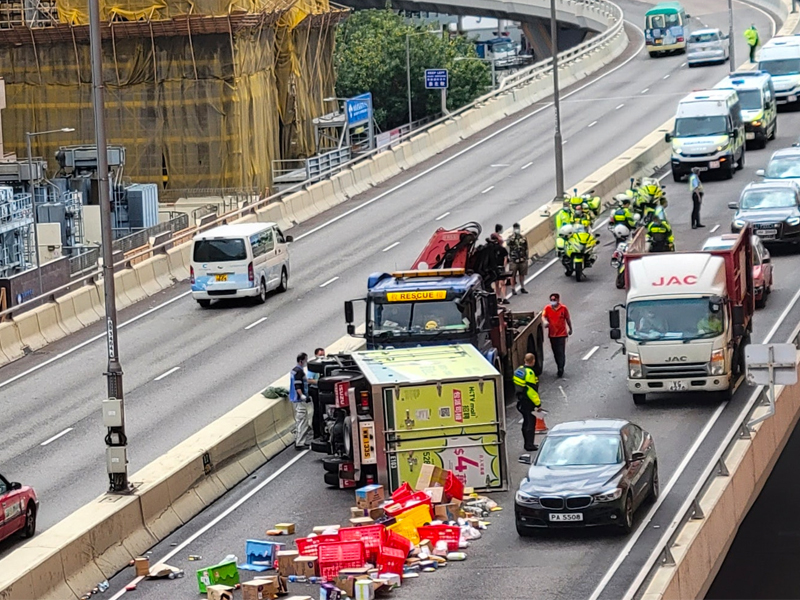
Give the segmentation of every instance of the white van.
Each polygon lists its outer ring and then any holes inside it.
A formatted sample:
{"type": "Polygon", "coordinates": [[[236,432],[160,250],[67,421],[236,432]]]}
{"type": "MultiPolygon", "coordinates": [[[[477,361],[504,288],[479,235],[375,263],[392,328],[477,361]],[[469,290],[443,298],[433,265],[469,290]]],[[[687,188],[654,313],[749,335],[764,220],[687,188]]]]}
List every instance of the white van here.
{"type": "Polygon", "coordinates": [[[760,71],[741,71],[732,73],[717,84],[714,88],[721,89],[735,89],[739,98],[741,106],[742,117],[745,123],[746,141],[755,148],[764,148],[769,140],[775,139],[777,128],[777,108],[772,78],[768,73],[760,71]]]}
{"type": "Polygon", "coordinates": [[[692,168],[697,167],[704,171],[720,172],[725,178],[731,178],[735,171],[743,168],[745,157],[745,128],[741,112],[740,102],[736,91],[732,89],[715,89],[704,91],[694,92],[685,97],[679,102],[676,113],[674,131],[666,134],[665,140],[672,145],[671,164],[673,179],[677,182],[690,173],[692,168]]]}
{"type": "Polygon", "coordinates": [[[193,242],[190,275],[192,296],[204,308],[209,307],[212,299],[253,297],[260,303],[265,303],[269,290],[286,291],[290,272],[288,244],[293,241],[292,236],[285,236],[275,223],[244,223],[220,226],[195,236],[193,242]]]}
{"type": "Polygon", "coordinates": [[[800,36],[780,36],[771,39],[762,47],[759,53],[759,70],[769,73],[772,77],[777,103],[782,104],[796,103],[800,98],[800,36]]]}

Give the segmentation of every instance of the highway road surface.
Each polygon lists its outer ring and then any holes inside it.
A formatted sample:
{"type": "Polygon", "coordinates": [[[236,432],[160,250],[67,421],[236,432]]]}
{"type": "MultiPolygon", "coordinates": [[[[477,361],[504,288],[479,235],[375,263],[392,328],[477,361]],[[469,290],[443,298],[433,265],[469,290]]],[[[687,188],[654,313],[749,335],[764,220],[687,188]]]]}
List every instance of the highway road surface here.
{"type": "MultiPolygon", "coordinates": [[[[294,276],[287,294],[271,296],[265,305],[226,304],[202,311],[188,296],[185,283],[122,313],[122,322],[137,319],[120,330],[120,349],[125,381],[131,474],[291,369],[296,353],[331,343],[344,334],[342,301],[363,294],[369,272],[408,267],[436,227],[453,227],[467,221],[480,221],[488,234],[495,222],[508,227],[553,196],[552,107],[545,102],[505,121],[355,199],[293,230],[292,264],[294,276]]],[[[105,393],[103,344],[91,339],[102,332],[96,326],[0,369],[0,410],[4,416],[4,443],[0,449],[0,473],[35,486],[41,499],[40,529],[51,525],[107,488],[99,404],[105,393]]],[[[608,339],[606,310],[624,297],[613,285],[607,246],[585,282],[568,281],[556,265],[543,270],[529,288],[534,293],[511,301],[521,309],[542,307],[550,291],[559,290],[577,322],[565,381],[554,381],[552,361],[544,367],[543,396],[555,421],[594,415],[633,418],[657,436],[663,485],[680,474],[659,509],[660,516],[681,503],[681,492],[691,487],[691,474],[701,471],[704,448],[724,426],[729,407],[685,398],[634,408],[624,384],[624,362],[608,339]]],[[[688,91],[712,86],[727,73],[727,65],[688,70],[683,55],[652,60],[641,49],[640,25],[649,3],[624,2],[632,48],[608,69],[568,90],[562,108],[567,182],[577,182],[632,145],[671,116],[679,98],[688,91]]],[[[459,590],[459,597],[472,597],[490,578],[500,597],[587,598],[598,585],[630,540],[612,535],[547,536],[537,540],[518,540],[513,531],[511,493],[499,498],[506,507],[486,539],[475,545],[474,566],[457,577],[437,572],[435,581],[409,589],[415,598],[454,597],[443,590],[459,590]]],[[[287,519],[308,524],[329,520],[331,514],[345,515],[351,494],[324,489],[317,457],[286,452],[264,468],[257,475],[175,535],[188,537],[198,525],[288,461],[297,461],[245,503],[228,523],[197,539],[198,553],[213,559],[243,550],[244,538],[260,536],[268,524],[287,519]]],[[[767,158],[768,150],[748,154],[747,168],[730,183],[708,183],[705,220],[724,229],[730,218],[726,204],[767,158]]],[[[767,309],[758,313],[755,341],[770,331],[800,285],[800,272],[787,266],[793,257],[777,258],[778,285],[767,309]]],[[[670,213],[680,248],[698,247],[707,231],[688,231],[689,203],[685,184],[669,184],[670,213]]],[[[726,27],[727,15],[724,1],[685,1],[688,12],[708,26],[726,27]]],[[[774,27],[770,15],[737,1],[737,31],[754,22],[765,38],[774,27]]],[[[776,146],[789,144],[800,122],[797,114],[782,114],[776,146]]],[[[636,552],[609,579],[603,598],[617,598],[636,552]]],[[[790,329],[798,320],[790,310],[785,319],[790,329]]],[[[519,432],[513,431],[509,444],[520,446],[519,432]]],[[[516,482],[525,470],[514,464],[513,477],[516,482]]],[[[741,390],[731,404],[741,403],[746,390],[741,390]]],[[[737,56],[745,56],[737,37],[737,56]]],[[[547,258],[530,273],[549,265],[547,258]]],[[[648,527],[639,541],[647,544],[648,527]]]]}

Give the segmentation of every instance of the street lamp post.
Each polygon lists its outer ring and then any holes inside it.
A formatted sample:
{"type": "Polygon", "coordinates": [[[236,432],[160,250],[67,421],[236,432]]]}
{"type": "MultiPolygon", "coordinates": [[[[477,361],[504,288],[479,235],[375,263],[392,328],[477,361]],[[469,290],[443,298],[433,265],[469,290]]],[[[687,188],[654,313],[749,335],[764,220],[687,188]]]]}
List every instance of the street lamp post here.
{"type": "Polygon", "coordinates": [[[43,295],[43,284],[38,235],[38,219],[35,200],[35,192],[34,177],[32,163],[32,149],[31,138],[33,137],[64,132],[73,132],[75,128],[60,128],[62,129],[51,130],[40,132],[26,132],[27,166],[28,164],[28,186],[31,199],[33,213],[34,229],[35,258],[36,262],[39,292],[39,296],[43,295]]]}
{"type": "Polygon", "coordinates": [[[413,122],[412,100],[411,85],[410,51],[410,37],[412,36],[430,34],[443,34],[444,30],[440,29],[438,30],[429,30],[418,32],[408,32],[405,34],[406,52],[407,87],[407,96],[409,121],[409,127],[413,122]]]}
{"type": "Polygon", "coordinates": [[[732,0],[728,0],[729,31],[729,69],[732,74],[736,70],[735,55],[734,21],[733,16],[733,7],[732,0]]]}
{"type": "Polygon", "coordinates": [[[558,26],[556,18],[556,9],[555,0],[550,0],[551,20],[551,43],[553,74],[554,100],[555,126],[554,140],[555,154],[556,180],[556,195],[559,199],[563,197],[564,193],[563,150],[563,143],[561,129],[560,98],[558,67],[558,41],[557,43],[558,26]]]}
{"type": "Polygon", "coordinates": [[[118,493],[129,491],[127,464],[127,440],[125,432],[123,383],[118,343],[114,272],[108,159],[104,109],[104,84],[102,74],[102,60],[99,0],[89,0],[89,23],[94,122],[97,153],[97,180],[100,208],[107,346],[107,370],[105,374],[107,380],[108,400],[104,401],[103,419],[108,431],[106,437],[106,465],[110,483],[109,491],[118,493]]]}

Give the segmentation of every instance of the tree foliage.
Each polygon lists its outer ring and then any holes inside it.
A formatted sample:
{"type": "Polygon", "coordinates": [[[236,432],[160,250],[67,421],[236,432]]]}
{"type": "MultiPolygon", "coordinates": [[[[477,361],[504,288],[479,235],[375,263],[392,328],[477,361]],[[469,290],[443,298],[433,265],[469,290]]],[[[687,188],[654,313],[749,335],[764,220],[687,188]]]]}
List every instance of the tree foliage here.
{"type": "Polygon", "coordinates": [[[487,63],[477,60],[454,60],[458,58],[477,59],[474,43],[461,36],[450,36],[445,28],[444,34],[424,32],[434,28],[410,25],[399,15],[390,10],[372,10],[355,11],[337,30],[335,64],[337,77],[336,92],[338,97],[351,97],[368,91],[372,93],[375,119],[381,130],[387,130],[408,122],[406,51],[406,37],[409,33],[412,106],[414,120],[439,113],[442,109],[439,90],[426,90],[424,86],[424,70],[430,68],[445,68],[449,70],[448,109],[458,108],[490,90],[491,81],[490,68],[487,63]]]}

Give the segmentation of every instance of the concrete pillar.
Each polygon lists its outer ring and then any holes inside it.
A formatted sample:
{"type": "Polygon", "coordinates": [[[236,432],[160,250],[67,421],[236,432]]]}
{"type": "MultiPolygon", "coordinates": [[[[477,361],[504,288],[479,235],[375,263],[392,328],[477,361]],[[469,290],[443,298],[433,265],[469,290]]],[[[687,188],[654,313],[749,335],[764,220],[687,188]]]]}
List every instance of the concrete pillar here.
{"type": "MultiPolygon", "coordinates": [[[[551,57],[550,19],[535,18],[528,21],[522,22],[522,28],[533,49],[536,61],[551,57]]],[[[579,44],[590,36],[594,34],[588,30],[567,25],[560,23],[558,33],[558,45],[560,52],[579,44]]]]}

